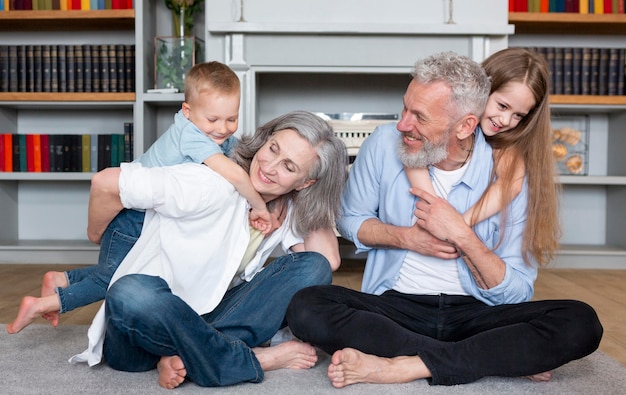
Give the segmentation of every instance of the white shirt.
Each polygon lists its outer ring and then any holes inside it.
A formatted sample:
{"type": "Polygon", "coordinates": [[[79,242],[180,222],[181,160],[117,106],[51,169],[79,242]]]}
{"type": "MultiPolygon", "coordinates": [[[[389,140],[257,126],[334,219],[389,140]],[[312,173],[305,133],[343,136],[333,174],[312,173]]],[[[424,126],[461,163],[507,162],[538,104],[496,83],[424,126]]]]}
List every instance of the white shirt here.
{"type": "MultiPolygon", "coordinates": [[[[138,163],[123,163],[119,179],[120,197],[125,208],[146,208],[146,215],[141,235],[113,275],[110,285],[125,274],[138,273],[160,276],[167,282],[173,293],[185,301],[199,314],[205,314],[213,310],[220,302],[236,273],[249,241],[248,204],[235,188],[216,172],[201,164],[189,163],[166,167],[147,168],[138,163]]],[[[274,248],[282,242],[283,250],[302,242],[301,238],[292,233],[289,225],[290,209],[283,225],[262,242],[256,253],[241,275],[241,281],[250,279],[263,268],[263,264],[274,248]]],[[[69,362],[88,362],[91,367],[100,362],[105,329],[103,304],[94,319],[88,333],[90,347],[84,352],[71,358],[69,362]]]]}

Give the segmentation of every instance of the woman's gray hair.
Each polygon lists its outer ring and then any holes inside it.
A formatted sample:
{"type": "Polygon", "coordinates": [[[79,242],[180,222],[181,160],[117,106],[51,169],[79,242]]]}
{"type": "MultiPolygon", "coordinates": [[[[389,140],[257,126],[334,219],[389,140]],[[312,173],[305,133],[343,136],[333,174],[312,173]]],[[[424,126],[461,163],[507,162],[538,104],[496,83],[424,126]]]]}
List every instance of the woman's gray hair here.
{"type": "Polygon", "coordinates": [[[468,114],[472,114],[480,118],[484,110],[490,91],[490,79],[480,64],[465,56],[449,51],[432,55],[416,62],[410,75],[419,83],[426,84],[437,82],[444,82],[451,88],[452,92],[450,110],[454,112],[456,116],[454,122],[468,114]]]}
{"type": "Polygon", "coordinates": [[[231,158],[248,172],[253,157],[275,132],[287,129],[291,129],[295,131],[312,145],[317,155],[317,161],[313,165],[307,179],[317,181],[310,186],[299,191],[293,191],[285,197],[293,201],[293,210],[291,224],[292,229],[303,236],[320,229],[333,228],[341,210],[340,201],[340,196],[348,174],[348,156],[346,147],[342,140],[335,136],[333,129],[328,123],[315,114],[305,111],[294,111],[278,117],[259,127],[253,136],[243,136],[231,154],[231,158]]]}

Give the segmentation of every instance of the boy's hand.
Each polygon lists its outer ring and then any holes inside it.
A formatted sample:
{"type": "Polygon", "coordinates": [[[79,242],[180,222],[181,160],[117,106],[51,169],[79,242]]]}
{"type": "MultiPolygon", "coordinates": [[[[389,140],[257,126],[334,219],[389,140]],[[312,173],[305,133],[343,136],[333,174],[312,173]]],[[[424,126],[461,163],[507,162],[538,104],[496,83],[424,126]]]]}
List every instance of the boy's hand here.
{"type": "Polygon", "coordinates": [[[275,228],[273,227],[274,223],[270,214],[267,210],[261,211],[251,209],[250,213],[249,218],[250,225],[261,232],[265,236],[272,232],[275,228]]]}

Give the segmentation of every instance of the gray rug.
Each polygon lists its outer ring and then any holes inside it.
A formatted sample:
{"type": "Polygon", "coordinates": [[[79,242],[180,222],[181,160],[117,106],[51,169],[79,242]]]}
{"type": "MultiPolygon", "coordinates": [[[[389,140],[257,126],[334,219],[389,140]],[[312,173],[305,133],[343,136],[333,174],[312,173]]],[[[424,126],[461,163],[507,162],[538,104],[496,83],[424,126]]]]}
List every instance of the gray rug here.
{"type": "Polygon", "coordinates": [[[30,326],[17,335],[7,335],[3,324],[0,333],[0,392],[10,394],[173,394],[193,394],[200,393],[223,394],[299,394],[415,394],[499,394],[503,393],[526,394],[626,394],[626,367],[598,351],[586,358],[568,364],[554,371],[552,381],[545,383],[536,383],[524,378],[505,378],[489,377],[470,384],[451,387],[435,387],[422,380],[406,384],[386,385],[358,384],[341,389],[333,388],[325,375],[330,356],[323,354],[315,368],[308,370],[283,370],[268,372],[262,384],[244,384],[221,388],[202,388],[188,381],[172,392],[158,387],[156,371],[141,373],[118,372],[105,365],[90,368],[85,365],[71,365],[66,360],[72,355],[82,351],[86,346],[87,326],[62,326],[56,329],[46,325],[39,324],[30,326]]]}

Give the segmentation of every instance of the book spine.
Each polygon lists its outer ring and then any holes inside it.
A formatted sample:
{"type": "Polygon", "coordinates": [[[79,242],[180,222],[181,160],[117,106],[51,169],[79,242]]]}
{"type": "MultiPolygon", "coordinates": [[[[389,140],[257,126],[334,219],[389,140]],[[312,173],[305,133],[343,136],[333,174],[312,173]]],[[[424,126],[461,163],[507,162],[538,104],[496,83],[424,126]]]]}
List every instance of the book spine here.
{"type": "Polygon", "coordinates": [[[68,92],[67,75],[67,45],[61,44],[57,46],[58,60],[58,92],[68,92]]]}
{"type": "Polygon", "coordinates": [[[32,134],[33,154],[33,172],[42,172],[42,155],[41,138],[41,134],[32,134]]]}
{"type": "Polygon", "coordinates": [[[4,136],[4,144],[5,150],[4,161],[4,165],[5,171],[10,172],[14,171],[13,166],[13,135],[7,132],[4,136]]]}
{"type": "Polygon", "coordinates": [[[9,85],[8,92],[18,92],[18,64],[17,45],[9,45],[9,85]]]}
{"type": "Polygon", "coordinates": [[[92,56],[91,45],[87,44],[82,45],[83,69],[83,92],[92,92],[92,56]]]}
{"type": "Polygon", "coordinates": [[[18,92],[27,92],[27,80],[26,57],[26,45],[17,45],[17,63],[18,85],[18,92]]]}
{"type": "Polygon", "coordinates": [[[74,53],[74,45],[66,45],[66,74],[67,92],[76,92],[76,82],[75,84],[76,78],[75,76],[76,70],[75,58],[74,53]]]}
{"type": "Polygon", "coordinates": [[[94,173],[98,171],[98,135],[96,134],[91,134],[90,139],[90,171],[94,173]]]}
{"type": "Polygon", "coordinates": [[[26,45],[26,84],[27,84],[26,88],[26,92],[35,92],[35,73],[34,50],[34,45],[26,45]]]}
{"type": "Polygon", "coordinates": [[[27,135],[23,134],[18,134],[18,138],[19,142],[18,143],[19,150],[20,172],[24,172],[28,171],[27,160],[27,135]]]}
{"type": "Polygon", "coordinates": [[[124,48],[125,80],[125,92],[135,92],[135,46],[130,44],[126,44],[124,48]]]}
{"type": "Polygon", "coordinates": [[[5,155],[6,157],[5,148],[5,135],[4,133],[0,133],[0,172],[6,172],[5,155]]]}
{"type": "Polygon", "coordinates": [[[51,45],[42,45],[42,56],[43,78],[43,92],[51,92],[52,79],[51,76],[51,45]]]}
{"type": "Polygon", "coordinates": [[[132,154],[132,143],[131,145],[132,137],[132,123],[128,122],[124,122],[124,162],[132,162],[133,159],[132,154]]]}
{"type": "Polygon", "coordinates": [[[65,157],[68,156],[69,158],[69,148],[68,151],[68,155],[65,154],[65,147],[66,149],[65,143],[67,138],[65,134],[55,135],[55,149],[54,158],[55,168],[55,172],[63,172],[65,169],[65,157]]]}
{"type": "Polygon", "coordinates": [[[75,69],[75,86],[76,92],[84,92],[84,64],[83,47],[80,45],[74,45],[75,69]]]}
{"type": "Polygon", "coordinates": [[[91,150],[90,134],[81,134],[81,147],[82,151],[81,160],[81,172],[90,172],[91,168],[91,160],[90,156],[91,150]]]}
{"type": "Polygon", "coordinates": [[[101,70],[100,45],[91,45],[91,61],[92,67],[91,65],[92,75],[92,92],[101,92],[101,70]]]}
{"type": "Polygon", "coordinates": [[[115,56],[116,61],[115,62],[117,83],[116,92],[126,92],[125,84],[124,53],[124,45],[119,44],[115,45],[116,57],[115,56]]]}
{"type": "Polygon", "coordinates": [[[581,85],[582,95],[590,95],[591,93],[591,48],[586,47],[582,49],[583,54],[581,72],[582,76],[581,81],[581,85]]]}
{"type": "Polygon", "coordinates": [[[626,79],[626,48],[618,48],[618,56],[617,79],[617,95],[626,95],[625,79],[626,79]]]}
{"type": "Polygon", "coordinates": [[[111,137],[110,160],[110,166],[114,167],[118,167],[120,163],[119,154],[119,145],[118,134],[113,134],[109,137],[111,137]]]}
{"type": "Polygon", "coordinates": [[[109,80],[108,87],[108,91],[113,92],[118,92],[118,83],[117,79],[118,79],[117,73],[116,46],[113,44],[107,46],[107,54],[108,76],[109,80]]]}
{"type": "Polygon", "coordinates": [[[50,162],[49,157],[50,159],[49,142],[49,134],[40,134],[41,146],[41,153],[40,151],[41,159],[41,172],[50,172],[50,162]]]}
{"type": "Polygon", "coordinates": [[[49,135],[48,136],[48,146],[49,150],[48,157],[48,162],[49,172],[56,172],[55,155],[56,139],[57,135],[51,134],[49,135]]]}
{"type": "Polygon", "coordinates": [[[563,94],[568,95],[573,94],[573,47],[564,47],[563,50],[563,94]]]}
{"type": "Polygon", "coordinates": [[[100,75],[99,92],[110,92],[110,75],[109,56],[108,45],[103,44],[98,46],[99,60],[100,75]]]}
{"type": "Polygon", "coordinates": [[[600,48],[599,52],[600,56],[598,67],[598,95],[608,95],[608,76],[609,54],[609,48],[600,48]]]}
{"type": "Polygon", "coordinates": [[[582,74],[581,70],[582,66],[582,48],[578,47],[573,48],[572,71],[572,94],[577,95],[582,94],[581,83],[582,74]]]}
{"type": "Polygon", "coordinates": [[[59,92],[59,82],[58,63],[59,59],[58,58],[58,49],[57,45],[50,45],[50,62],[51,72],[50,76],[51,86],[51,92],[59,92]]]}
{"type": "Polygon", "coordinates": [[[34,64],[34,70],[35,74],[34,81],[34,92],[43,92],[43,46],[37,44],[33,46],[34,64]]]}
{"type": "Polygon", "coordinates": [[[4,44],[0,44],[0,92],[8,92],[9,90],[9,45],[4,44]]]}
{"type": "Polygon", "coordinates": [[[607,94],[613,96],[618,94],[618,70],[619,52],[619,48],[610,48],[609,51],[608,65],[608,69],[607,94]]]}

